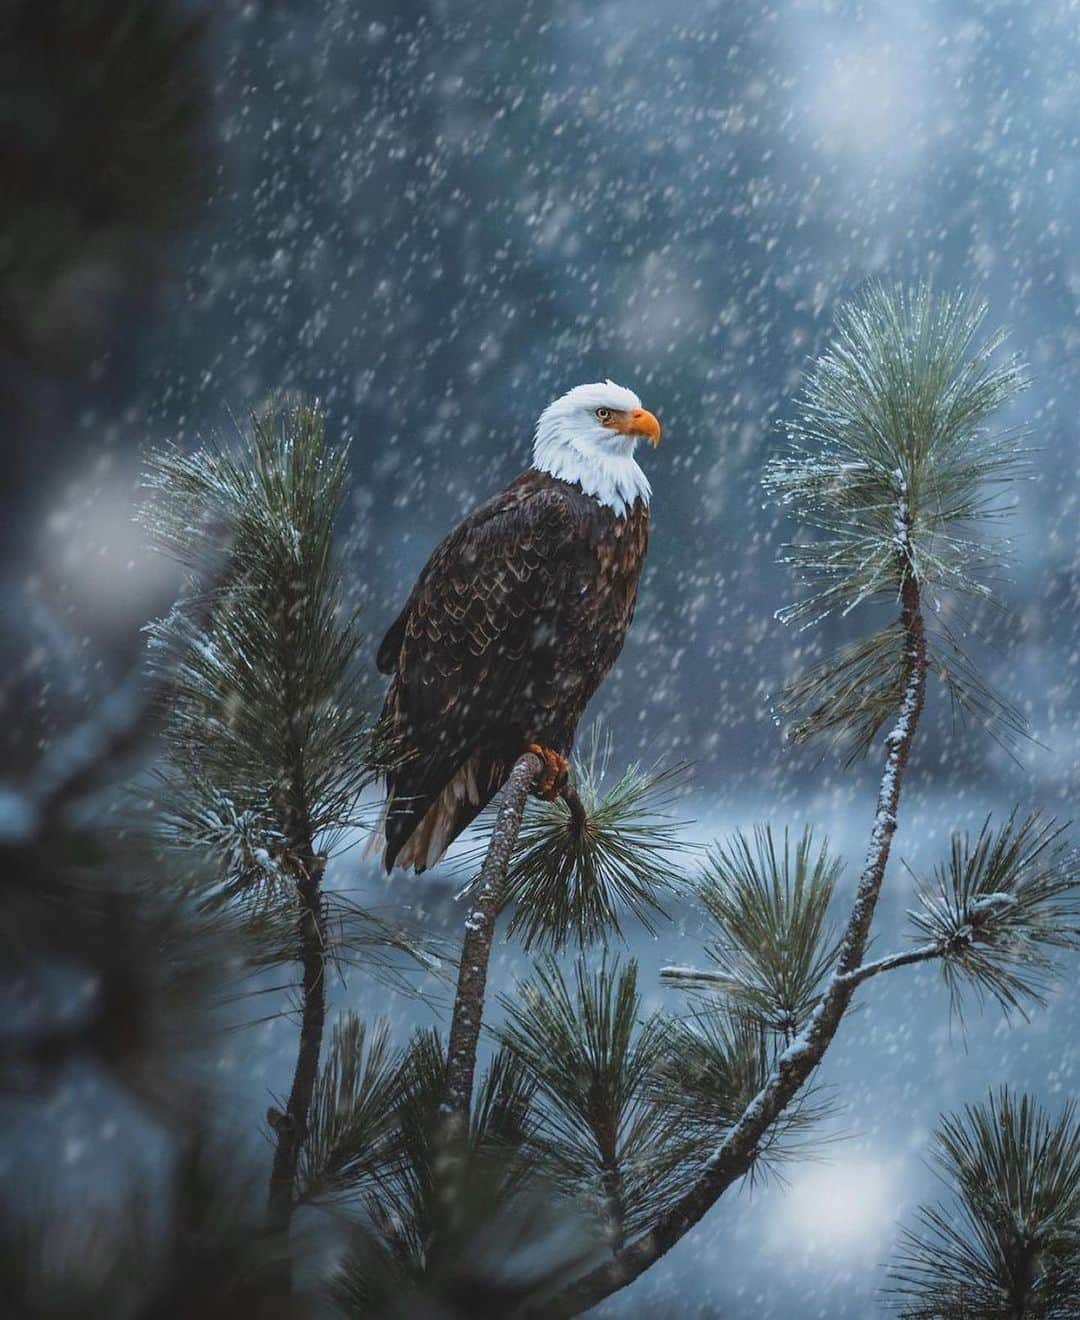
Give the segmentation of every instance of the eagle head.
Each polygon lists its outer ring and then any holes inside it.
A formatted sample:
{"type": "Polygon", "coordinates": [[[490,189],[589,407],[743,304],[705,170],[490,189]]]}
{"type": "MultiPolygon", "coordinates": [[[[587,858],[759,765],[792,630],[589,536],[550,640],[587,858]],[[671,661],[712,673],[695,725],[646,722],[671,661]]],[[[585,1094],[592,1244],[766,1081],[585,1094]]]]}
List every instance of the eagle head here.
{"type": "Polygon", "coordinates": [[[638,441],[645,438],[655,447],[660,443],[661,427],[655,415],[643,407],[639,398],[632,390],[609,381],[578,385],[544,408],[537,422],[533,455],[533,466],[558,478],[581,485],[582,490],[621,515],[639,498],[647,505],[651,491],[648,481],[633,455],[638,441]]]}

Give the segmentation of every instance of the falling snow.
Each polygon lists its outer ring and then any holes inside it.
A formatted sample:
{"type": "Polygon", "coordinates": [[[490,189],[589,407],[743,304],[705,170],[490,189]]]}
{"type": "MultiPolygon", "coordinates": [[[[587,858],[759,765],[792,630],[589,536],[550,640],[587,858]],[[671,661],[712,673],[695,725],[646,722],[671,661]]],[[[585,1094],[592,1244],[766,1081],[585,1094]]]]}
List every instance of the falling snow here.
{"type": "MultiPolygon", "coordinates": [[[[701,843],[762,820],[826,830],[848,863],[839,898],[851,898],[868,839],[898,828],[868,958],[899,950],[916,877],[948,857],[949,837],[1019,803],[1067,816],[1080,796],[1080,499],[1076,430],[1080,399],[1077,117],[1080,112],[1080,29],[1070,3],[731,3],[714,0],[531,0],[524,4],[323,0],[260,6],[227,0],[210,31],[219,171],[212,198],[174,253],[177,282],[94,363],[89,391],[34,395],[16,519],[5,537],[5,731],[8,768],[18,774],[121,679],[148,618],[165,613],[177,583],[131,522],[139,451],[149,439],[189,445],[282,387],[320,398],[333,440],[351,440],[351,490],[341,528],[351,596],[374,638],[393,617],[428,553],[447,528],[526,466],[538,413],[572,384],[611,377],[631,387],[664,424],[664,444],[641,458],[653,491],[652,535],[637,615],[621,660],[589,712],[613,734],[616,761],[689,761],[694,772],[678,808],[701,843]],[[1030,434],[1033,478],[1017,485],[1004,613],[983,619],[990,641],[961,637],[980,670],[1021,707],[1036,737],[1012,755],[930,693],[897,817],[890,814],[893,765],[866,764],[785,744],[771,702],[785,680],[864,627],[854,615],[802,633],[776,621],[793,590],[782,547],[798,530],[759,494],[761,467],[781,446],[802,371],[826,342],[836,305],[872,276],[976,290],[1031,364],[1034,384],[1006,420],[1030,434]]],[[[959,1026],[933,963],[874,978],[830,1051],[821,1080],[844,1089],[843,1143],[792,1183],[729,1196],[659,1267],[597,1313],[631,1317],[651,1307],[739,1316],[863,1320],[883,1308],[877,1293],[902,1211],[935,1191],[922,1159],[937,1115],[1007,1080],[1057,1105],[1080,1086],[1080,1021],[1075,994],[1054,992],[1029,1025],[977,1010],[959,1026]]],[[[384,879],[354,852],[331,863],[328,885],[448,931],[460,931],[459,875],[384,879]]],[[[223,1045],[219,1070],[254,1115],[287,1086],[291,1030],[278,1021],[223,1045]]],[[[81,1079],[49,1105],[68,1193],[77,1203],[100,1171],[101,1106],[83,1102],[81,1079]]],[[[689,977],[699,962],[701,917],[687,905],[655,937],[630,933],[649,1009],[672,1006],[658,971],[689,977]]],[[[229,857],[279,873],[247,816],[227,802],[205,828],[229,857]]],[[[389,1012],[402,1035],[433,1012],[352,976],[333,992],[360,1012],[389,1012]]],[[[1,790],[0,839],[26,832],[27,801],[1,790]]],[[[520,948],[499,943],[490,976],[506,992],[524,965],[520,948]]],[[[997,916],[1017,901],[1008,893],[988,893],[970,905],[968,919],[997,916]]],[[[909,548],[908,488],[897,471],[896,547],[909,548]]],[[[42,1141],[40,1125],[0,1166],[19,1174],[42,1141]]],[[[910,701],[887,740],[906,736],[910,701]]]]}

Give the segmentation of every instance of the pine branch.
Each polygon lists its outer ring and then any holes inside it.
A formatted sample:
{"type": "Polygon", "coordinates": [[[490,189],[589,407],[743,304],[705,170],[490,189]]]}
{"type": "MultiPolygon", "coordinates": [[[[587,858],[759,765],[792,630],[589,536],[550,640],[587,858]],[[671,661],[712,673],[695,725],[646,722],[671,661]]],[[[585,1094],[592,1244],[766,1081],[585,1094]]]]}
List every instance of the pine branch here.
{"type": "MultiPolygon", "coordinates": [[[[864,965],[863,958],[890,854],[905,771],[924,702],[927,675],[933,666],[958,704],[1015,727],[1009,708],[1000,707],[949,645],[932,655],[923,615],[924,596],[946,591],[987,600],[986,576],[996,552],[973,533],[1003,512],[995,493],[1016,474],[1022,457],[1010,433],[991,434],[983,423],[1026,382],[1017,362],[993,365],[1001,336],[972,348],[984,310],[967,299],[935,298],[927,286],[910,296],[873,286],[861,301],[842,310],[837,339],[813,367],[788,455],[768,465],[765,487],[822,537],[789,547],[789,560],[812,584],[812,595],[779,616],[808,623],[872,600],[898,600],[899,621],[788,687],[788,711],[802,713],[796,737],[825,732],[852,738],[857,751],[868,748],[886,721],[893,717],[867,855],[832,972],[799,1035],[779,1054],[769,1074],[690,1188],[618,1256],[554,1298],[544,1314],[575,1315],[635,1279],[695,1225],[722,1193],[751,1168],[762,1141],[797,1097],[834,1037],[859,982],[890,967],[939,956],[940,938],[915,954],[864,965]]],[[[732,931],[745,914],[736,906],[724,919],[732,931]]],[[[745,990],[728,965],[726,990],[745,990]]]]}
{"type": "Polygon", "coordinates": [[[93,991],[77,1013],[54,1014],[47,983],[41,986],[42,1007],[0,1045],[0,1088],[27,1092],[53,1083],[65,1065],[78,1058],[91,1058],[140,1100],[165,1114],[184,1109],[192,1093],[184,1073],[219,988],[226,955],[236,956],[219,924],[191,908],[179,876],[162,886],[161,858],[144,820],[122,809],[115,791],[157,753],[161,730],[160,705],[170,677],[165,671],[148,681],[139,667],[108,695],[90,716],[56,739],[20,786],[0,786],[0,884],[6,918],[0,926],[0,960],[13,972],[35,980],[43,968],[56,964],[82,969],[93,991]]]}
{"type": "Polygon", "coordinates": [[[378,1182],[381,1173],[393,1153],[398,1110],[403,1094],[403,1056],[390,1048],[389,1029],[385,1021],[377,1022],[371,1030],[351,1011],[342,1016],[334,1028],[331,1047],[313,1091],[308,1136],[302,1150],[296,1200],[310,1202],[357,1196],[378,1182]]]}
{"type": "MultiPolygon", "coordinates": [[[[918,948],[882,957],[869,963],[864,963],[842,977],[844,981],[857,986],[878,975],[898,968],[922,963],[944,957],[947,951],[946,946],[937,943],[924,945],[918,948]]],[[[715,970],[680,966],[665,966],[660,971],[661,980],[675,987],[694,990],[728,991],[730,987],[730,979],[723,973],[715,970]]]]}
{"type": "Polygon", "coordinates": [[[325,931],[320,890],[324,859],[311,857],[311,868],[297,880],[297,892],[301,909],[299,921],[299,954],[301,965],[301,1021],[296,1063],[286,1109],[275,1125],[276,1140],[268,1193],[268,1227],[283,1235],[287,1233],[295,1203],[296,1180],[301,1151],[308,1136],[308,1117],[317,1079],[326,1012],[325,961],[325,931]]]}
{"type": "MultiPolygon", "coordinates": [[[[799,417],[789,428],[790,450],[769,462],[762,481],[769,494],[819,536],[787,547],[788,561],[812,590],[807,598],[779,612],[781,620],[809,624],[834,613],[845,615],[866,601],[902,601],[905,581],[911,577],[928,603],[943,597],[994,602],[989,583],[1001,562],[1001,550],[986,538],[986,529],[1009,512],[999,497],[1026,462],[1014,432],[989,430],[989,417],[1027,386],[1026,374],[1017,360],[995,362],[1003,335],[975,344],[986,308],[965,296],[935,295],[927,284],[912,293],[870,285],[863,296],[840,311],[836,339],[814,365],[800,401],[799,417]]],[[[779,712],[794,719],[790,735],[799,742],[821,734],[850,743],[852,758],[866,752],[901,698],[907,630],[901,624],[884,627],[788,683],[778,703],[779,712]]],[[[941,678],[957,710],[974,715],[1006,743],[1026,732],[1022,716],[983,682],[946,629],[923,636],[932,671],[941,678]]]]}
{"type": "Polygon", "coordinates": [[[343,1313],[357,1317],[478,1314],[508,1315],[552,1292],[595,1256],[595,1243],[586,1225],[540,1181],[532,1154],[534,1085],[506,1049],[497,1052],[480,1083],[468,1126],[447,1125],[443,1104],[446,1091],[446,1051],[436,1032],[420,1032],[413,1039],[401,1066],[395,1132],[370,1194],[364,1200],[369,1231],[347,1251],[332,1293],[343,1313]]]}
{"type": "Polygon", "coordinates": [[[897,953],[880,958],[868,963],[863,963],[851,971],[842,975],[840,979],[853,986],[857,986],[883,973],[902,967],[915,965],[945,957],[946,947],[937,943],[924,945],[912,950],[897,953]]]}
{"type": "Polygon", "coordinates": [[[530,801],[503,887],[503,902],[512,909],[508,933],[520,936],[526,950],[537,947],[557,952],[572,942],[583,948],[611,933],[621,937],[623,914],[629,914],[649,931],[654,932],[657,918],[667,919],[661,898],[682,888],[673,862],[688,846],[681,837],[682,825],[669,812],[683,769],[629,765],[620,776],[609,776],[611,742],[594,729],[582,753],[574,757],[574,781],[555,802],[530,801]]]}
{"type": "Polygon", "coordinates": [[[224,822],[243,821],[246,833],[237,843],[257,888],[260,869],[271,881],[282,855],[309,835],[327,853],[340,833],[356,826],[359,795],[378,771],[383,749],[371,726],[356,617],[341,610],[345,587],[333,556],[334,525],[346,489],[347,450],[327,447],[319,409],[281,398],[253,416],[250,431],[235,448],[215,442],[190,455],[171,447],[152,454],[147,481],[151,496],[142,518],[159,546],[189,569],[192,602],[149,629],[158,670],[171,673],[165,735],[170,757],[160,798],[172,817],[170,842],[191,848],[222,847],[224,822]],[[207,585],[208,570],[217,563],[217,580],[207,585]]]}
{"type": "Polygon", "coordinates": [[[1076,855],[1065,838],[1065,827],[1032,814],[1020,821],[1015,810],[995,833],[988,818],[974,840],[966,834],[953,836],[949,863],[936,869],[930,882],[917,885],[918,907],[909,914],[918,937],[931,939],[943,950],[942,967],[954,1009],[959,1009],[962,992],[966,987],[996,1000],[1006,1012],[1024,1012],[1026,1002],[1041,1003],[1055,972],[1055,954],[1080,947],[1080,879],[1076,855]]]}
{"type": "Polygon", "coordinates": [[[839,310],[834,341],[813,366],[800,399],[799,418],[788,427],[791,452],[770,462],[763,479],[767,490],[827,539],[788,546],[789,562],[820,590],[783,613],[792,620],[819,617],[835,609],[846,613],[864,600],[895,598],[898,576],[895,551],[903,545],[910,570],[926,593],[945,588],[978,594],[988,566],[996,562],[992,548],[973,533],[1003,512],[1000,493],[1022,468],[1024,456],[1013,433],[987,431],[986,420],[1028,384],[1018,360],[995,363],[1003,334],[975,344],[987,308],[967,296],[936,295],[927,284],[910,293],[871,283],[862,295],[839,310]]]}
{"type": "Polygon", "coordinates": [[[366,717],[355,617],[342,612],[343,586],[333,558],[334,526],[346,486],[347,451],[327,448],[321,412],[298,401],[281,397],[254,414],[243,444],[234,449],[214,443],[191,455],[172,447],[153,455],[148,483],[154,495],[144,516],[158,543],[188,568],[198,613],[180,609],[150,630],[161,664],[172,672],[164,736],[169,754],[161,796],[168,812],[167,836],[174,845],[215,853],[223,864],[223,882],[206,900],[212,906],[230,898],[258,918],[265,909],[294,911],[292,955],[300,964],[300,1030],[296,1063],[286,1108],[275,1120],[275,1148],[268,1198],[269,1226],[285,1237],[292,1215],[300,1154],[305,1145],[325,1022],[329,926],[322,884],[329,849],[340,832],[355,824],[359,794],[378,770],[379,744],[366,717]],[[205,586],[207,564],[220,558],[227,545],[227,568],[219,582],[205,586]]]}
{"type": "Polygon", "coordinates": [[[801,744],[821,735],[849,745],[848,764],[856,760],[868,750],[899,702],[902,682],[902,630],[896,622],[826,658],[821,663],[789,682],[777,702],[777,714],[794,718],[787,735],[794,743],[801,744]]]}
{"type": "MultiPolygon", "coordinates": [[[[684,1182],[691,1180],[767,1083],[786,1038],[743,1014],[737,1005],[719,998],[692,1012],[687,1019],[669,1022],[664,1050],[650,1085],[652,1097],[670,1129],[678,1133],[685,1148],[682,1154],[684,1182]]],[[[777,1175],[781,1164],[804,1153],[809,1135],[827,1114],[829,1106],[806,1089],[773,1124],[759,1145],[749,1172],[751,1181],[761,1176],[777,1175]]]]}
{"type": "Polygon", "coordinates": [[[855,988],[845,976],[860,965],[890,852],[904,772],[918,723],[925,688],[926,662],[917,587],[910,578],[905,600],[905,625],[908,631],[908,664],[903,699],[895,725],[886,738],[886,757],[867,857],[841,942],[837,967],[802,1033],[779,1055],[764,1086],[752,1099],[690,1187],[611,1263],[599,1267],[554,1298],[542,1311],[545,1316],[570,1316],[585,1310],[638,1278],[700,1221],[717,1199],[752,1167],[762,1140],[795,1098],[825,1054],[848,1007],[855,988]]]}
{"type": "Polygon", "coordinates": [[[885,740],[887,751],[867,859],[859,883],[851,915],[841,944],[838,968],[840,974],[851,972],[860,965],[890,854],[892,839],[897,827],[897,813],[904,774],[924,702],[928,661],[919,587],[914,576],[905,576],[902,589],[902,623],[904,631],[904,663],[902,695],[897,721],[885,740]]]}
{"type": "Polygon", "coordinates": [[[575,964],[572,985],[550,957],[536,967],[533,978],[502,999],[507,1019],[497,1036],[536,1085],[538,1131],[533,1143],[542,1167],[570,1198],[594,1204],[613,1252],[621,1251],[627,1234],[639,1231],[670,1198],[678,1170],[688,1151],[686,1140],[653,1099],[655,1075],[667,1053],[671,1024],[658,1014],[642,1017],[635,961],[622,966],[604,956],[598,968],[590,969],[582,956],[575,964]]]}
{"type": "Polygon", "coordinates": [[[897,1260],[889,1271],[894,1282],[885,1294],[905,1320],[965,1320],[976,1315],[991,1320],[1065,1320],[1075,1314],[1080,1265],[1080,1119],[1072,1102],[1054,1120],[1028,1095],[1016,1097],[1005,1088],[985,1101],[944,1119],[935,1135],[932,1156],[940,1180],[953,1192],[955,1209],[943,1204],[920,1207],[917,1227],[904,1230],[897,1260]]]}
{"type": "Polygon", "coordinates": [[[717,934],[705,947],[725,993],[744,1015],[790,1040],[801,1028],[820,997],[821,984],[836,958],[837,945],[827,925],[827,910],[842,863],[830,855],[827,841],[813,854],[813,832],[807,827],[793,850],[786,830],[780,850],[769,826],[757,827],[752,841],[738,832],[728,846],[713,849],[698,893],[717,934]]]}
{"type": "Polygon", "coordinates": [[[806,571],[823,575],[827,585],[798,612],[798,618],[849,608],[885,591],[900,600],[895,720],[885,739],[885,759],[866,859],[839,945],[837,964],[800,1034],[780,1053],[766,1081],[687,1190],[609,1264],[601,1266],[554,1298],[543,1314],[572,1316],[632,1282],[695,1226],[726,1189],[750,1170],[762,1141],[798,1095],[830,1045],[855,991],[851,976],[861,965],[891,850],[904,776],[923,706],[929,662],[922,604],[922,586],[937,581],[923,550],[935,531],[987,510],[979,488],[984,479],[1001,479],[1012,470],[1012,450],[981,441],[977,425],[1018,386],[1016,371],[997,371],[987,365],[992,346],[966,361],[967,348],[978,322],[964,303],[934,303],[926,290],[911,302],[876,291],[865,308],[845,312],[839,344],[819,361],[806,404],[806,432],[821,448],[821,457],[800,454],[773,469],[766,483],[809,522],[826,528],[835,537],[821,552],[796,550],[793,559],[806,571]]]}
{"type": "Polygon", "coordinates": [[[405,1298],[417,1298],[467,1284],[471,1273],[478,1289],[507,1287],[494,1281],[506,1267],[494,1243],[509,1247],[501,1229],[512,1223],[523,1238],[510,1253],[528,1245],[527,1239],[545,1231],[533,1214],[546,1217],[531,1158],[533,1084],[506,1050],[498,1051],[478,1084],[476,1101],[466,1126],[447,1124],[444,1108],[447,1073],[445,1046],[435,1031],[417,1032],[394,1070],[384,1070],[385,1084],[376,1084],[374,1097],[361,1096],[357,1087],[349,1087],[345,1115],[328,1118],[328,1128],[315,1144],[328,1151],[342,1144],[349,1157],[341,1190],[371,1229],[377,1249],[363,1241],[346,1262],[343,1301],[349,1314],[409,1313],[405,1298]],[[387,1307],[386,1288],[394,1297],[387,1307]]]}
{"type": "Polygon", "coordinates": [[[519,833],[528,792],[542,770],[540,758],[528,752],[515,762],[506,783],[481,872],[469,896],[470,910],[466,919],[448,1047],[445,1106],[447,1113],[460,1124],[467,1121],[470,1108],[478,1044],[484,1008],[488,965],[508,867],[519,833]]]}

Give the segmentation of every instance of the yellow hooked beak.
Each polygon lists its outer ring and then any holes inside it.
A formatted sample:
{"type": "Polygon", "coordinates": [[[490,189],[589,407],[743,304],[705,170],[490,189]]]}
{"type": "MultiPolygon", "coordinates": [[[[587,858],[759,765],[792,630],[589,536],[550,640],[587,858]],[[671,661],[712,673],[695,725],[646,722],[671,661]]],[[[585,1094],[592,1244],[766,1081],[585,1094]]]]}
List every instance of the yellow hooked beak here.
{"type": "Polygon", "coordinates": [[[636,408],[617,415],[606,425],[625,434],[647,438],[655,449],[659,444],[661,439],[661,426],[656,416],[646,409],[636,408]]]}

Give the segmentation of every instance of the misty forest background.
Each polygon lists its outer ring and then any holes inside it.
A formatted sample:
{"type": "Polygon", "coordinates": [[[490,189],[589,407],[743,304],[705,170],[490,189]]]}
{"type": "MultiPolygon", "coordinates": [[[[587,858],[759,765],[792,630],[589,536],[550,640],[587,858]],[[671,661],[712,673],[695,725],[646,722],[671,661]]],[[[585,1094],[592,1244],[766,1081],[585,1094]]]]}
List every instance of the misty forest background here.
{"type": "MultiPolygon", "coordinates": [[[[816,822],[856,872],[878,771],[783,742],[768,699],[793,669],[850,634],[835,620],[805,639],[774,621],[792,586],[777,558],[785,530],[758,484],[807,361],[823,347],[837,304],[871,276],[977,290],[1030,364],[1033,383],[1006,420],[1027,426],[1039,453],[1018,495],[1006,616],[987,621],[991,644],[974,649],[986,678],[1018,702],[1038,741],[1008,753],[977,729],[955,727],[940,694],[932,695],[910,770],[897,850],[916,873],[941,856],[949,834],[1019,802],[1067,817],[1077,801],[1080,699],[1076,319],[1080,28],[1063,2],[726,5],[701,1],[501,4],[266,2],[217,4],[201,51],[211,91],[208,176],[155,295],[112,281],[108,261],[88,262],[80,288],[98,312],[88,370],[8,358],[0,378],[12,423],[4,467],[2,721],[5,772],[16,779],[56,734],[95,707],[140,655],[144,622],[169,610],[179,579],[134,520],[141,455],[166,439],[189,446],[285,386],[322,400],[330,441],[352,438],[343,561],[373,649],[438,537],[526,464],[535,414],[572,383],[609,376],[634,388],[665,425],[665,444],[644,459],[655,490],[653,536],[637,618],[620,662],[590,711],[613,737],[613,764],[667,758],[694,767],[678,808],[702,842],[765,819],[816,822]]],[[[775,1184],[726,1198],[696,1231],[604,1314],[683,1313],[692,1303],[734,1316],[872,1315],[899,1218],[934,1190],[922,1158],[938,1115],[1007,1080],[1056,1106],[1076,1091],[1079,1036],[1075,997],[1064,989],[1025,1026],[989,1011],[954,1020],[932,967],[872,987],[828,1054],[822,1080],[845,1079],[844,1143],[775,1184]]],[[[156,1135],[87,1070],[10,1123],[0,1157],[5,1180],[28,1176],[45,1147],[60,1150],[57,1192],[78,1202],[128,1165],[154,1167],[156,1135]]],[[[295,1029],[282,1018],[226,1038],[213,1067],[237,1128],[287,1087],[295,1029]]],[[[383,879],[356,851],[334,862],[327,882],[388,913],[406,907],[432,931],[459,929],[452,879],[383,879]]],[[[699,946],[700,919],[678,905],[655,938],[629,930],[648,1008],[666,1002],[656,972],[699,946]]],[[[352,976],[335,1003],[389,1013],[402,1032],[439,1012],[352,976]]],[[[894,861],[879,913],[881,949],[896,947],[913,881],[894,861]]],[[[504,945],[495,949],[494,990],[505,988],[522,961],[504,945]]]]}

